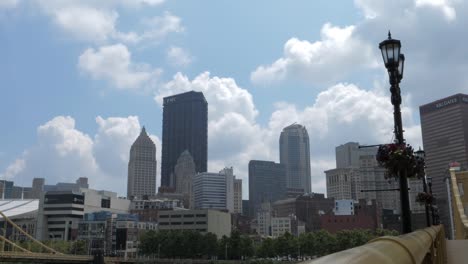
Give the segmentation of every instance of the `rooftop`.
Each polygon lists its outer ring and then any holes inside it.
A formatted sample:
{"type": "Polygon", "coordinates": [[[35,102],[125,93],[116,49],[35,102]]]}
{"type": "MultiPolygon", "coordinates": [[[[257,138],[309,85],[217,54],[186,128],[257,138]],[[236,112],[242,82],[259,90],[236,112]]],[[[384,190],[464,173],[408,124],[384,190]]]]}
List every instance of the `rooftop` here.
{"type": "MultiPolygon", "coordinates": [[[[39,204],[39,199],[26,199],[22,200],[18,199],[7,199],[5,200],[0,200],[0,211],[4,214],[9,218],[28,217],[28,214],[35,215],[38,210],[39,204]]],[[[2,219],[1,215],[0,219],[2,219]]]]}

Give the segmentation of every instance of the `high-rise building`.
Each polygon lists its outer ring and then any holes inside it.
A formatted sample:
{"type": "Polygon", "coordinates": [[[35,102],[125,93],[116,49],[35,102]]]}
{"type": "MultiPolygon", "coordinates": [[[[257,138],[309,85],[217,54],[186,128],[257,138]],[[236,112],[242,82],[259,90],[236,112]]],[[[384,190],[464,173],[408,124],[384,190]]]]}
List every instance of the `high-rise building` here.
{"type": "Polygon", "coordinates": [[[185,150],[180,156],[175,167],[174,172],[174,177],[177,183],[175,191],[183,195],[183,203],[186,208],[193,208],[193,188],[192,184],[193,182],[193,178],[196,174],[194,161],[188,150],[185,150]]]}
{"type": "Polygon", "coordinates": [[[131,147],[128,168],[128,174],[127,197],[131,199],[136,197],[140,198],[144,196],[154,196],[156,193],[156,167],[157,163],[156,158],[156,147],[155,145],[146,132],[145,127],[143,127],[141,133],[131,147]]]}
{"type": "Polygon", "coordinates": [[[232,172],[232,168],[227,168],[217,173],[213,173],[205,172],[196,174],[193,180],[193,185],[194,205],[195,209],[213,209],[226,210],[232,213],[234,210],[234,176],[232,172]]]}
{"type": "Polygon", "coordinates": [[[242,179],[234,179],[234,213],[241,214],[242,214],[243,210],[242,195],[242,179]]]}
{"type": "Polygon", "coordinates": [[[441,222],[443,223],[449,235],[451,232],[449,207],[447,187],[444,179],[449,176],[449,163],[455,161],[460,163],[462,168],[468,168],[468,95],[464,94],[455,94],[455,95],[445,98],[420,106],[420,113],[423,145],[426,156],[426,175],[432,178],[432,189],[439,209],[441,222]]]}
{"type": "Polygon", "coordinates": [[[177,160],[183,151],[188,150],[193,157],[196,167],[196,173],[207,172],[207,144],[208,104],[202,92],[191,91],[184,93],[175,95],[164,98],[163,109],[162,149],[161,166],[161,186],[171,187],[175,187],[177,184],[175,180],[171,180],[177,160]]]}
{"type": "Polygon", "coordinates": [[[31,193],[32,198],[36,199],[40,198],[41,194],[42,194],[45,183],[45,178],[33,178],[32,185],[32,195],[31,193]]]}
{"type": "Polygon", "coordinates": [[[282,199],[286,197],[286,172],[284,164],[279,164],[272,161],[267,161],[251,160],[249,163],[249,202],[250,216],[254,217],[259,209],[262,203],[267,202],[273,202],[282,199]]]}
{"type": "Polygon", "coordinates": [[[376,160],[377,147],[370,147],[360,148],[359,143],[353,142],[350,142],[336,147],[336,164],[337,168],[325,171],[326,177],[327,193],[327,197],[338,199],[351,199],[355,200],[364,199],[368,201],[375,200],[385,209],[390,209],[394,211],[399,211],[399,193],[396,191],[371,191],[375,190],[398,189],[398,181],[385,179],[385,169],[379,166],[376,160]]]}
{"type": "Polygon", "coordinates": [[[300,194],[311,192],[311,178],[310,155],[309,137],[306,128],[299,124],[292,124],[292,125],[285,127],[281,133],[279,142],[280,146],[280,163],[285,165],[286,173],[286,185],[288,189],[288,192],[300,194]]]}

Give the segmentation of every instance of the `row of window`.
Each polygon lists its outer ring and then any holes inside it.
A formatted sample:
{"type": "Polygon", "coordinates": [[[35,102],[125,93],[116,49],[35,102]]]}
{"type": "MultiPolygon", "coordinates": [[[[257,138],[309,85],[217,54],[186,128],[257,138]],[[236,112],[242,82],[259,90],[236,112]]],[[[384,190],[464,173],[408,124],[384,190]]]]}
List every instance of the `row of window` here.
{"type": "Polygon", "coordinates": [[[175,225],[191,225],[195,224],[200,225],[205,225],[206,223],[206,221],[199,221],[195,222],[173,222],[171,223],[167,222],[163,222],[159,223],[160,226],[175,225]]]}
{"type": "Polygon", "coordinates": [[[206,217],[206,214],[188,214],[184,215],[161,215],[158,217],[163,218],[183,218],[181,217],[185,218],[202,217],[206,217]]]}

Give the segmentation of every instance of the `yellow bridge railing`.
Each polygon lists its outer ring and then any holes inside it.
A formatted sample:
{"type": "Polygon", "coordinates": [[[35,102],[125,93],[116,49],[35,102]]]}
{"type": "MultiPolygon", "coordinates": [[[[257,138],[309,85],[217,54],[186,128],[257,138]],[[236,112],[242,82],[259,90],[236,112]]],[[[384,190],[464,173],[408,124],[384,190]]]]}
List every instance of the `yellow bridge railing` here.
{"type": "Polygon", "coordinates": [[[468,172],[466,171],[460,172],[455,169],[450,169],[451,190],[453,214],[454,234],[454,239],[460,240],[461,239],[468,239],[468,218],[465,212],[464,205],[468,203],[468,195],[462,195],[461,191],[458,186],[462,186],[462,189],[468,191],[468,172]]]}
{"type": "Polygon", "coordinates": [[[430,227],[396,237],[386,236],[375,239],[364,245],[325,256],[321,258],[306,262],[312,264],[346,264],[358,263],[367,264],[388,264],[392,263],[405,264],[434,263],[446,263],[446,254],[445,235],[443,226],[439,225],[430,227]]]}

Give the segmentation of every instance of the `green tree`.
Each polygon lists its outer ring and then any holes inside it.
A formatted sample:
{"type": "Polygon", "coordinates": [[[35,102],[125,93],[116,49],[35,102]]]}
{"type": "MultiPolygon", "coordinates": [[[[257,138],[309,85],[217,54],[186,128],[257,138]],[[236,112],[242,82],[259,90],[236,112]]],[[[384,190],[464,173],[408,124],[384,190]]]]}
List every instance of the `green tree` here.
{"type": "Polygon", "coordinates": [[[288,232],[287,232],[275,239],[275,252],[277,255],[284,256],[296,256],[298,252],[298,247],[297,240],[293,235],[288,232]]]}
{"type": "Polygon", "coordinates": [[[268,257],[269,258],[274,257],[276,256],[275,249],[275,244],[274,240],[270,238],[267,238],[263,240],[257,249],[256,256],[259,257],[264,258],[268,257]]]}
{"type": "Polygon", "coordinates": [[[251,238],[245,235],[244,235],[242,236],[241,237],[241,253],[242,257],[246,258],[250,257],[254,255],[254,249],[253,242],[251,238]]]}
{"type": "Polygon", "coordinates": [[[202,255],[209,257],[216,256],[217,254],[218,244],[218,240],[215,234],[211,233],[206,233],[202,238],[203,243],[202,243],[201,247],[201,251],[202,255]]]}

